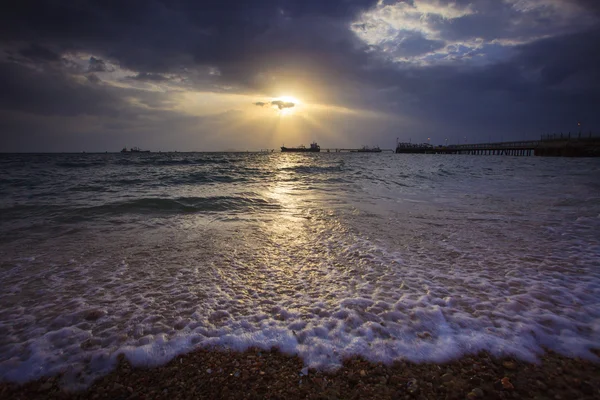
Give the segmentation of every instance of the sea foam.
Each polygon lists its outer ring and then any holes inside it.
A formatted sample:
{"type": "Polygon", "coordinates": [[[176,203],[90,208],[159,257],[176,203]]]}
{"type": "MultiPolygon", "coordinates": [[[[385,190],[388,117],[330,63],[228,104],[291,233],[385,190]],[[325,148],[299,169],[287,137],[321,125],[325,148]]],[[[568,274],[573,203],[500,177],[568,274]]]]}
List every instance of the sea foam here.
{"type": "MultiPolygon", "coordinates": [[[[414,165],[395,159],[306,158],[281,156],[231,163],[239,168],[253,168],[272,178],[259,185],[238,187],[235,182],[221,182],[217,188],[179,185],[167,194],[159,188],[132,188],[130,200],[96,199],[97,191],[86,201],[80,192],[65,192],[60,204],[110,207],[110,202],[125,201],[133,207],[121,207],[76,221],[56,218],[54,209],[5,222],[1,236],[0,295],[0,378],[20,382],[62,373],[65,385],[79,389],[112,369],[121,352],[136,366],[156,366],[197,347],[239,349],[277,347],[287,354],[298,354],[308,367],[337,369],[345,357],[360,355],[369,360],[390,363],[396,360],[441,362],[485,350],[497,356],[510,355],[533,362],[547,349],[569,356],[598,360],[591,350],[600,347],[600,257],[598,206],[594,196],[550,196],[557,188],[543,186],[543,192],[532,192],[529,185],[537,179],[530,170],[529,180],[507,178],[509,161],[491,161],[482,168],[425,163],[424,158],[414,158],[414,165]],[[150,197],[199,204],[217,198],[216,204],[189,212],[159,212],[148,206],[141,211],[139,204],[150,197]],[[250,198],[254,200],[227,209],[227,199],[250,198]]],[[[60,168],[86,182],[105,182],[107,177],[88,178],[90,171],[124,176],[107,161],[107,167],[60,168]]],[[[7,207],[40,207],[24,202],[25,195],[16,193],[7,207]]],[[[181,173],[162,169],[182,167],[186,162],[156,170],[161,174],[181,173]]],[[[198,163],[191,163],[182,174],[191,173],[198,163]]]]}
{"type": "Polygon", "coordinates": [[[27,273],[31,265],[46,262],[43,255],[20,260],[18,270],[5,271],[4,281],[10,282],[13,295],[20,297],[32,290],[30,281],[39,279],[38,300],[3,308],[0,328],[4,358],[0,363],[1,377],[20,382],[62,372],[68,385],[84,386],[114,365],[117,354],[123,353],[136,366],[157,366],[196,347],[222,347],[241,351],[250,347],[266,349],[277,347],[288,354],[298,354],[310,368],[335,369],[345,357],[360,355],[369,360],[390,363],[398,359],[441,362],[485,349],[495,355],[512,355],[532,362],[547,348],[569,356],[596,359],[589,349],[597,348],[600,340],[600,273],[581,265],[577,273],[531,255],[516,265],[514,260],[475,260],[469,260],[469,254],[460,254],[454,264],[443,264],[426,252],[418,256],[391,251],[334,223],[313,220],[298,231],[296,222],[290,225],[283,221],[263,223],[257,231],[238,232],[238,237],[203,261],[211,251],[199,252],[187,247],[191,243],[206,245],[200,240],[178,245],[187,257],[173,260],[177,267],[161,265],[169,259],[155,257],[133,263],[123,260],[111,266],[112,257],[83,265],[77,260],[47,268],[35,275],[27,273]],[[507,268],[497,268],[504,261],[507,268]]]}

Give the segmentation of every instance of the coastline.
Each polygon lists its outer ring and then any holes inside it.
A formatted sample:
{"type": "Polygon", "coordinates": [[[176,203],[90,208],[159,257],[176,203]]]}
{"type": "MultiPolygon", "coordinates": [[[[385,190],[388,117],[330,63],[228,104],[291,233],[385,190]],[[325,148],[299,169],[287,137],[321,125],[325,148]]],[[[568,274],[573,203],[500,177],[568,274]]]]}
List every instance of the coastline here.
{"type": "Polygon", "coordinates": [[[198,349],[180,356],[162,366],[151,368],[133,368],[122,355],[113,371],[97,380],[84,391],[70,392],[61,388],[59,375],[19,385],[0,381],[0,399],[186,399],[190,398],[223,399],[303,398],[318,399],[495,399],[600,399],[600,362],[569,358],[550,352],[541,356],[538,365],[509,358],[497,359],[484,352],[446,363],[413,363],[400,361],[390,365],[368,362],[360,358],[349,358],[340,369],[330,373],[306,369],[300,358],[283,354],[277,350],[265,351],[254,349],[243,352],[209,349],[198,349]]]}

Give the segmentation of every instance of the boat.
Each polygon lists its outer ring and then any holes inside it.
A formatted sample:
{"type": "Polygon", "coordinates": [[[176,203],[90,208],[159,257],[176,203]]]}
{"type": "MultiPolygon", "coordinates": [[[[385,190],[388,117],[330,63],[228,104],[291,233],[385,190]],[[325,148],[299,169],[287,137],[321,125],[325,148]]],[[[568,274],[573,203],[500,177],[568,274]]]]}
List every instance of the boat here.
{"type": "Polygon", "coordinates": [[[282,146],[281,148],[281,152],[320,152],[320,146],[315,142],[314,142],[310,144],[310,148],[306,148],[303,144],[298,147],[288,147],[282,146]]]}
{"type": "Polygon", "coordinates": [[[143,150],[138,147],[133,147],[130,149],[128,150],[125,146],[121,151],[121,153],[150,153],[150,150],[143,150]]]}
{"type": "Polygon", "coordinates": [[[357,152],[364,153],[362,152],[373,153],[378,153],[383,151],[378,146],[372,147],[364,146],[360,149],[355,150],[351,150],[351,152],[357,152]]]}

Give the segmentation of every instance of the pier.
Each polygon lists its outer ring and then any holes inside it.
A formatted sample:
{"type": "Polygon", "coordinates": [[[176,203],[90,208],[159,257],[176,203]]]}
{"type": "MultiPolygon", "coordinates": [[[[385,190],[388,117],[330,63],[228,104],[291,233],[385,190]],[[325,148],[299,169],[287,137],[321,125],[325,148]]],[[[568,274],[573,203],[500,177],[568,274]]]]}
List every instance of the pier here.
{"type": "Polygon", "coordinates": [[[396,153],[419,154],[457,154],[480,155],[539,156],[584,157],[600,157],[600,136],[584,135],[580,133],[575,135],[567,134],[566,135],[560,134],[544,135],[538,140],[504,142],[484,143],[464,144],[441,146],[435,147],[429,144],[398,143],[396,149],[396,153]]]}
{"type": "MultiPolygon", "coordinates": [[[[360,150],[363,150],[359,148],[328,148],[326,149],[321,149],[321,152],[333,153],[348,152],[353,152],[351,153],[360,152],[365,152],[360,150]]],[[[394,152],[394,149],[380,149],[382,153],[383,152],[394,152]]],[[[365,153],[369,153],[368,151],[365,153]]]]}

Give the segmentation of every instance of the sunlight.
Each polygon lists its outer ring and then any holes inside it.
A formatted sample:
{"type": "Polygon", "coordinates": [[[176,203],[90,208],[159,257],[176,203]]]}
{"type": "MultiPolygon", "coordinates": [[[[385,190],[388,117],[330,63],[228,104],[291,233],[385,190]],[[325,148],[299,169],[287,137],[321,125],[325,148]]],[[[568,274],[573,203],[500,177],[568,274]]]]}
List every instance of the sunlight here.
{"type": "Polygon", "coordinates": [[[300,100],[294,97],[290,96],[280,96],[271,100],[271,105],[278,111],[279,115],[283,117],[292,115],[296,113],[301,104],[300,100]]]}
{"type": "Polygon", "coordinates": [[[293,115],[295,111],[294,109],[290,108],[285,108],[278,111],[280,116],[286,116],[293,115]]]}
{"type": "Polygon", "coordinates": [[[298,99],[294,97],[288,96],[282,96],[280,97],[272,99],[275,100],[280,100],[286,102],[295,103],[293,104],[297,105],[301,104],[301,101],[298,99]]]}

